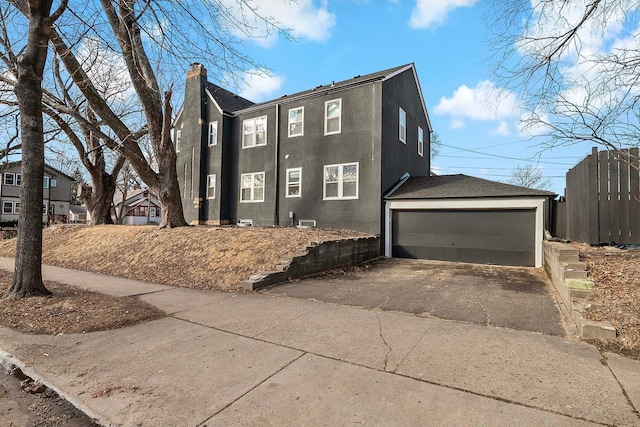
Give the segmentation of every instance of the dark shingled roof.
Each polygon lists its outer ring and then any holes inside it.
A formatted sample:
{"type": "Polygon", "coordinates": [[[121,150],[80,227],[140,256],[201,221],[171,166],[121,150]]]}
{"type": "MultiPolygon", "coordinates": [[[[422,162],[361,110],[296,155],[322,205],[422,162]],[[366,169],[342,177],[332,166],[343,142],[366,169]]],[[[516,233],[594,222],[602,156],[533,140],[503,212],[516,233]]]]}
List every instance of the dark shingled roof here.
{"type": "MultiPolygon", "coordinates": [[[[352,78],[345,80],[315,87],[315,88],[288,95],[283,95],[282,97],[252,105],[258,107],[280,102],[284,99],[295,98],[316,93],[324,93],[350,86],[355,86],[369,82],[383,79],[385,77],[411,65],[412,64],[404,64],[406,65],[399,66],[376,72],[364,75],[358,75],[352,78]]],[[[249,108],[249,106],[243,108],[249,108]]]]}
{"type": "Polygon", "coordinates": [[[425,176],[410,177],[396,189],[393,193],[385,198],[390,199],[428,199],[461,198],[504,197],[556,197],[555,193],[547,191],[532,189],[460,174],[455,175],[425,176]]]}
{"type": "Polygon", "coordinates": [[[254,103],[214,84],[209,82],[208,81],[206,87],[219,106],[223,111],[232,113],[252,106],[254,105],[254,103]]]}

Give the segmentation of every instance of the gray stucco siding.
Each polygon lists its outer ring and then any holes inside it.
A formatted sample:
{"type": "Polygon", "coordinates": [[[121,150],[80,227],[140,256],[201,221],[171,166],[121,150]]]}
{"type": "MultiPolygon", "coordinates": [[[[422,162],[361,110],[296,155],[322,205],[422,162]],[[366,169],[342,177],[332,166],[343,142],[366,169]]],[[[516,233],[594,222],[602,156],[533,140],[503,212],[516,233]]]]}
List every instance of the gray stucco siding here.
{"type": "Polygon", "coordinates": [[[254,225],[273,225],[275,220],[275,201],[276,187],[275,168],[276,128],[275,107],[270,107],[237,116],[233,128],[233,138],[236,142],[234,151],[237,157],[234,170],[231,174],[229,180],[233,181],[230,186],[232,202],[231,220],[235,222],[242,219],[252,219],[254,225]],[[267,120],[266,145],[242,148],[243,132],[243,121],[256,118],[266,116],[267,120]],[[240,193],[241,189],[241,178],[243,174],[253,173],[264,172],[264,201],[260,202],[250,201],[241,201],[240,193]]]}
{"type": "Polygon", "coordinates": [[[316,220],[319,227],[346,227],[375,234],[380,232],[381,192],[379,181],[379,136],[379,124],[376,120],[377,115],[371,113],[380,110],[380,92],[371,84],[336,93],[331,93],[282,107],[281,134],[287,135],[289,109],[304,105],[304,136],[281,139],[280,156],[280,181],[281,187],[279,221],[282,226],[290,223],[289,212],[295,212],[294,225],[299,220],[316,220]],[[358,199],[324,200],[324,174],[325,166],[342,164],[358,163],[358,199]],[[324,111],[326,101],[341,99],[341,130],[340,134],[324,135],[324,111]],[[302,168],[302,197],[286,197],[286,174],[288,168],[302,168]]]}
{"type": "Polygon", "coordinates": [[[223,169],[222,171],[223,149],[224,124],[224,116],[217,108],[209,98],[209,102],[206,104],[208,108],[205,114],[205,135],[203,148],[203,152],[206,163],[204,167],[207,173],[203,173],[204,180],[202,193],[204,201],[203,208],[204,209],[202,221],[222,221],[229,218],[224,218],[221,208],[221,199],[223,198],[222,189],[223,169]],[[208,198],[208,176],[214,173],[216,177],[215,198],[211,199],[208,198]],[[209,146],[209,123],[217,121],[217,132],[215,145],[209,146]]]}
{"type": "Polygon", "coordinates": [[[384,160],[381,176],[381,183],[383,190],[387,190],[399,180],[403,174],[407,172],[413,176],[428,176],[430,168],[429,149],[430,137],[427,118],[424,114],[419,93],[412,70],[408,70],[383,82],[382,111],[382,155],[384,160]],[[400,106],[407,114],[407,133],[406,144],[401,142],[399,138],[399,110],[400,106]],[[418,125],[424,130],[424,142],[423,157],[419,156],[417,147],[418,133],[418,125]]]}
{"type": "Polygon", "coordinates": [[[207,105],[201,102],[205,95],[204,88],[206,77],[200,76],[187,79],[182,113],[174,128],[174,144],[176,144],[176,134],[178,129],[181,133],[180,149],[176,152],[176,164],[180,187],[183,207],[185,218],[188,222],[201,221],[204,216],[204,210],[206,195],[206,187],[203,195],[203,184],[206,179],[207,164],[206,159],[202,152],[206,137],[206,131],[208,126],[207,115],[207,105]],[[204,199],[197,204],[196,199],[204,199]],[[185,169],[187,178],[185,182],[185,169]]]}

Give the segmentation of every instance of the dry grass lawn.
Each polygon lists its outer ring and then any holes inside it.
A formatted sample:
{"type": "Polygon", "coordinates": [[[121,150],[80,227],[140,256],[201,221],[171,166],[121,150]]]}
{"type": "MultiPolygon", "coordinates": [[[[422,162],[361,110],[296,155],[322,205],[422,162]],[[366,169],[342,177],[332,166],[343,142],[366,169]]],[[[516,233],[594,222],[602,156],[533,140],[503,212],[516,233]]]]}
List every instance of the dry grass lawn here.
{"type": "MultiPolygon", "coordinates": [[[[153,226],[113,226],[74,226],[58,227],[47,230],[43,233],[43,263],[57,266],[182,287],[205,289],[236,290],[238,284],[256,272],[273,270],[284,256],[298,253],[311,243],[360,236],[365,234],[346,230],[328,229],[302,229],[287,227],[184,227],[172,229],[159,229],[153,226]]],[[[15,239],[0,242],[0,256],[14,257],[15,239]]]]}

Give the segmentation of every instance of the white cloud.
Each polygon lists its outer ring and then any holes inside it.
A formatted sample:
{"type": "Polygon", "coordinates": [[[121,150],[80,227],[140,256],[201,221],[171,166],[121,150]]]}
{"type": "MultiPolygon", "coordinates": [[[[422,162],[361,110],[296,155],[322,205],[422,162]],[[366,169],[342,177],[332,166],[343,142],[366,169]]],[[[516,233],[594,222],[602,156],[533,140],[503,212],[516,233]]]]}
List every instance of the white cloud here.
{"type": "Polygon", "coordinates": [[[83,39],[78,52],[78,59],[96,88],[108,100],[114,100],[120,102],[129,100],[132,96],[134,91],[133,87],[124,58],[119,54],[102,46],[101,42],[94,38],[87,37],[83,39]]]}
{"type": "Polygon", "coordinates": [[[449,126],[450,129],[461,129],[465,127],[465,122],[462,120],[458,119],[454,119],[450,121],[449,126]]]}
{"type": "Polygon", "coordinates": [[[240,85],[239,91],[239,95],[254,102],[261,102],[271,98],[278,93],[284,82],[284,78],[276,75],[270,75],[258,70],[250,70],[244,74],[242,81],[245,82],[240,85]]]}
{"type": "MultiPolygon", "coordinates": [[[[568,44],[559,59],[558,68],[563,87],[554,104],[549,104],[546,108],[552,113],[567,116],[575,114],[579,111],[600,111],[618,103],[627,95],[634,96],[640,92],[637,86],[635,73],[621,73],[618,64],[624,61],[629,53],[635,57],[640,47],[640,27],[631,27],[634,19],[629,16],[637,12],[640,4],[635,0],[621,0],[614,5],[605,5],[597,8],[592,16],[580,26],[574,43],[568,44]],[[614,53],[613,61],[605,58],[614,53]]],[[[548,43],[549,39],[556,37],[560,38],[581,21],[593,2],[589,0],[579,0],[568,2],[553,2],[534,0],[531,5],[536,14],[522,35],[523,42],[516,46],[521,55],[532,55],[534,59],[547,56],[556,50],[557,45],[548,43]]]]}
{"type": "Polygon", "coordinates": [[[417,29],[427,29],[435,27],[442,24],[446,19],[449,13],[460,7],[471,7],[479,0],[416,0],[416,5],[413,10],[409,23],[410,27],[417,29]]]}
{"type": "Polygon", "coordinates": [[[494,129],[490,131],[490,135],[507,136],[511,135],[510,134],[510,128],[508,123],[507,122],[503,120],[504,121],[500,121],[499,125],[494,129]]]}
{"type": "Polygon", "coordinates": [[[550,123],[548,115],[546,113],[538,112],[533,113],[529,112],[526,112],[521,115],[518,125],[518,130],[522,136],[531,137],[541,136],[547,133],[551,130],[545,123],[550,123]]]}
{"type": "Polygon", "coordinates": [[[266,47],[273,45],[278,37],[278,28],[288,31],[296,38],[314,41],[323,41],[329,39],[336,20],[335,14],[329,12],[327,8],[327,0],[322,0],[317,7],[314,0],[298,0],[294,1],[278,0],[248,0],[240,4],[235,0],[222,0],[222,2],[235,17],[242,22],[247,22],[248,27],[241,30],[235,29],[236,35],[242,38],[252,37],[259,43],[266,47]],[[265,19],[275,26],[265,23],[265,19]]]}
{"type": "Polygon", "coordinates": [[[491,82],[486,80],[477,84],[474,88],[470,88],[465,85],[460,86],[453,94],[450,98],[442,97],[439,103],[434,109],[434,113],[438,115],[449,115],[452,119],[452,124],[456,123],[458,127],[462,127],[459,122],[465,119],[469,119],[479,121],[494,121],[517,117],[521,114],[518,105],[517,97],[514,93],[502,88],[497,87],[491,82]]]}

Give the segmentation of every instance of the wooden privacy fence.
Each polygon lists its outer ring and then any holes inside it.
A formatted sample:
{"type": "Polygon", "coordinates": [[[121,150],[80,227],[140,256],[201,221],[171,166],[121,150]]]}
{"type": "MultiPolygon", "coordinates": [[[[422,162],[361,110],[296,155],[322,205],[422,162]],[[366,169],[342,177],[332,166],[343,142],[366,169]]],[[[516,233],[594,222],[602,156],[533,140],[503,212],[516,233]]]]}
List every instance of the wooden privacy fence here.
{"type": "Polygon", "coordinates": [[[554,212],[554,230],[557,237],[588,243],[593,245],[613,243],[624,244],[640,244],[640,167],[637,148],[618,151],[599,151],[594,147],[591,155],[589,155],[566,174],[566,185],[564,201],[556,202],[554,212]]]}

